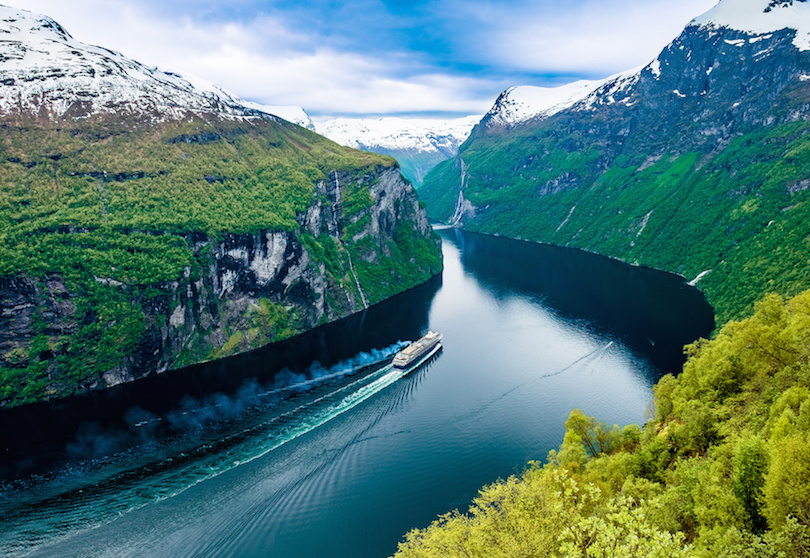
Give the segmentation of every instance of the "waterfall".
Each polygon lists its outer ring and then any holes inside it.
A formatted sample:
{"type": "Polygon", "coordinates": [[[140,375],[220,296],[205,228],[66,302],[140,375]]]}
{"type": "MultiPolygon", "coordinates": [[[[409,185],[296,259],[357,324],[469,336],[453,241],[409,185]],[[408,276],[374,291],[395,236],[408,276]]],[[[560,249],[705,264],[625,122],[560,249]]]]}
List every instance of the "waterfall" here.
{"type": "Polygon", "coordinates": [[[458,197],[454,213],[452,217],[452,226],[458,226],[463,218],[464,210],[464,200],[463,192],[467,175],[466,172],[466,165],[462,158],[459,157],[461,168],[461,183],[458,197]]]}
{"type": "Polygon", "coordinates": [[[341,199],[339,179],[337,171],[333,171],[335,178],[335,201],[333,204],[333,221],[335,232],[335,237],[339,243],[343,246],[347,255],[350,271],[355,281],[360,297],[365,309],[369,307],[368,301],[363,290],[358,277],[354,268],[350,252],[345,246],[342,241],[338,224],[338,213],[341,199]]]}

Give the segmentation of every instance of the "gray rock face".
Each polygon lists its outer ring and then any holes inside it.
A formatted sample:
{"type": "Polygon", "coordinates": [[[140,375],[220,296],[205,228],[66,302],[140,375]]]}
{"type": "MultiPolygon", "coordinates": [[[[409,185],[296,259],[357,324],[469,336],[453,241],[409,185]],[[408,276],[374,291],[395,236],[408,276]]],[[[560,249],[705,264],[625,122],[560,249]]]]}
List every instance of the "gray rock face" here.
{"type": "Polygon", "coordinates": [[[42,282],[38,283],[29,278],[8,278],[0,279],[0,355],[6,365],[19,366],[27,362],[27,352],[16,350],[24,346],[28,346],[37,332],[42,331],[51,336],[67,335],[76,328],[75,317],[75,308],[69,297],[63,278],[55,274],[51,274],[42,282]]]}
{"type": "MultiPolygon", "coordinates": [[[[774,125],[806,119],[810,110],[810,106],[806,101],[789,107],[779,102],[784,100],[786,91],[805,88],[803,77],[810,69],[810,56],[792,46],[794,31],[785,29],[759,39],[741,31],[725,29],[711,31],[691,25],[662,52],[656,61],[631,78],[624,77],[603,86],[583,101],[557,116],[541,133],[567,138],[557,145],[571,152],[581,150],[584,144],[577,144],[570,138],[581,137],[591,145],[597,145],[604,151],[601,159],[595,162],[594,172],[606,167],[622,153],[670,151],[683,153],[692,150],[711,152],[723,147],[740,131],[762,125],[774,125]]],[[[578,181],[562,175],[557,182],[546,189],[548,193],[557,193],[561,186],[576,186],[578,181]]]]}
{"type": "MultiPolygon", "coordinates": [[[[196,277],[188,267],[181,278],[161,286],[159,296],[145,297],[126,285],[112,285],[131,293],[133,303],[144,309],[145,330],[136,354],[126,361],[107,370],[86,387],[92,389],[108,387],[180,366],[259,347],[280,337],[361,311],[376,300],[368,300],[364,291],[372,291],[375,285],[362,284],[347,255],[351,249],[363,260],[376,263],[393,256],[390,249],[397,227],[411,227],[420,237],[433,238],[430,226],[411,185],[402,178],[397,167],[381,167],[358,178],[346,172],[333,173],[328,180],[317,182],[311,206],[299,217],[300,231],[262,231],[252,234],[228,234],[216,239],[200,233],[185,236],[203,270],[196,277]],[[326,272],[325,264],[307,249],[301,233],[319,241],[332,243],[344,252],[345,277],[335,277],[326,272]],[[351,188],[366,188],[372,199],[368,208],[345,215],[340,194],[351,188]],[[279,311],[287,317],[281,321],[288,331],[279,331],[279,311]],[[344,233],[348,226],[355,232],[349,237],[344,233]]],[[[0,366],[10,368],[26,366],[33,338],[44,332],[52,339],[81,327],[64,280],[56,274],[43,279],[22,277],[0,280],[0,366]]],[[[441,269],[425,269],[426,280],[441,269]]]]}

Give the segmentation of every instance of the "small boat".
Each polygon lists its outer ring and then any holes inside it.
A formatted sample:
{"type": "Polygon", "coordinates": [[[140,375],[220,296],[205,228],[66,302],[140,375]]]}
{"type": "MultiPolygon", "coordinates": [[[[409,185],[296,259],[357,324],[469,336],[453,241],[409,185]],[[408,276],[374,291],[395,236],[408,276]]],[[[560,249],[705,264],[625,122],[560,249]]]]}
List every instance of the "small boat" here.
{"type": "Polygon", "coordinates": [[[403,370],[407,369],[413,365],[417,366],[425,361],[431,356],[441,349],[440,343],[442,336],[440,333],[429,331],[424,337],[412,343],[396,354],[393,360],[393,367],[399,370],[403,370]]]}

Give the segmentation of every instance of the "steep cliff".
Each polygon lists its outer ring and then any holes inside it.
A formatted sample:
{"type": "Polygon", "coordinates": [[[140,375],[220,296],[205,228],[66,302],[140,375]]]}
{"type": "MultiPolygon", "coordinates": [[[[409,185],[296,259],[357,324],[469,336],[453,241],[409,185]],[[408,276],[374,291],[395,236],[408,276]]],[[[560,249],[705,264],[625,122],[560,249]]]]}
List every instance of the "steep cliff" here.
{"type": "Polygon", "coordinates": [[[347,315],[427,280],[441,270],[440,247],[414,191],[392,159],[344,148],[305,129],[248,106],[214,88],[200,89],[180,77],[148,69],[118,54],[76,42],[51,19],[2,8],[0,28],[14,39],[0,43],[0,141],[0,406],[106,387],[170,369],[248,350],[347,315]]]}
{"type": "Polygon", "coordinates": [[[754,301],[770,290],[791,294],[810,286],[810,268],[807,261],[806,224],[810,214],[808,205],[810,108],[810,5],[800,1],[722,0],[715,9],[694,20],[653,62],[640,70],[616,76],[589,92],[586,88],[550,110],[522,111],[524,118],[508,118],[496,107],[477,126],[455,160],[441,164],[427,178],[421,192],[435,218],[451,221],[475,230],[580,247],[634,262],[671,270],[697,280],[717,309],[720,322],[749,312],[754,301]]]}

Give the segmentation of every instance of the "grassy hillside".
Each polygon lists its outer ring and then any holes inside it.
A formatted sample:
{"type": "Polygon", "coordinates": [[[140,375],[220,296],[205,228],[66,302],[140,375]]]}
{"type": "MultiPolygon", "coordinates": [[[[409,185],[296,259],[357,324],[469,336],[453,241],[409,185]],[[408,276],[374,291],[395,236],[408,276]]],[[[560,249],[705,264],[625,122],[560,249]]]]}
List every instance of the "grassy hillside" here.
{"type": "Polygon", "coordinates": [[[810,290],[786,301],[773,294],[760,301],[752,318],[726,324],[713,341],[702,340],[688,347],[689,358],[680,377],[666,376],[655,386],[655,417],[644,426],[608,426],[576,409],[567,419],[565,439],[558,452],[552,451],[545,466],[534,462],[524,474],[484,488],[466,515],[455,512],[441,517],[428,528],[409,532],[396,557],[498,557],[502,556],[597,557],[801,557],[810,554],[810,388],[810,290]]]}
{"type": "MultiPolygon", "coordinates": [[[[471,169],[463,196],[477,208],[475,218],[465,221],[465,227],[477,231],[580,247],[628,261],[680,273],[690,279],[707,270],[713,270],[698,283],[716,309],[719,323],[749,314],[755,300],[770,291],[792,296],[810,284],[810,242],[806,225],[810,220],[810,191],[807,183],[810,164],[810,125],[806,121],[752,131],[735,138],[718,153],[691,152],[659,155],[644,152],[616,158],[606,171],[595,163],[603,156],[598,145],[580,147],[582,138],[555,138],[550,134],[540,139],[528,129],[514,135],[479,139],[461,155],[471,169]],[[502,155],[508,152],[510,161],[526,161],[526,168],[520,172],[504,164],[502,155]],[[567,145],[579,147],[569,151],[567,145]]],[[[420,191],[432,217],[445,221],[452,213],[459,193],[460,173],[457,160],[440,164],[420,191]]]]}
{"type": "MultiPolygon", "coordinates": [[[[167,289],[195,291],[212,264],[211,243],[230,235],[249,235],[264,231],[288,231],[303,244],[322,269],[328,285],[339,285],[341,298],[330,291],[336,309],[347,305],[345,292],[357,293],[359,279],[370,304],[423,281],[442,267],[436,242],[399,222],[396,233],[404,242],[371,247],[382,255],[393,254],[372,271],[362,259],[369,253],[355,238],[363,223],[357,223],[375,202],[368,191],[382,170],[395,167],[393,159],[345,148],[297,126],[272,120],[236,121],[191,117],[181,122],[154,124],[93,117],[59,124],[29,120],[3,121],[0,145],[0,287],[18,293],[22,277],[33,287],[27,300],[39,300],[31,318],[12,317],[0,357],[0,402],[21,403],[92,387],[104,373],[132,363],[145,349],[144,332],[160,327],[177,308],[166,295],[167,289]],[[341,238],[302,230],[301,217],[316,200],[316,185],[338,175],[352,178],[341,185],[341,238]],[[352,255],[356,260],[358,280],[348,271],[352,255]],[[373,275],[381,270],[390,273],[386,282],[373,275]]],[[[307,325],[301,316],[281,302],[263,299],[244,309],[223,343],[213,346],[198,335],[176,362],[180,365],[236,352],[293,334],[307,325]]],[[[10,313],[26,311],[25,303],[6,301],[10,313]]]]}

